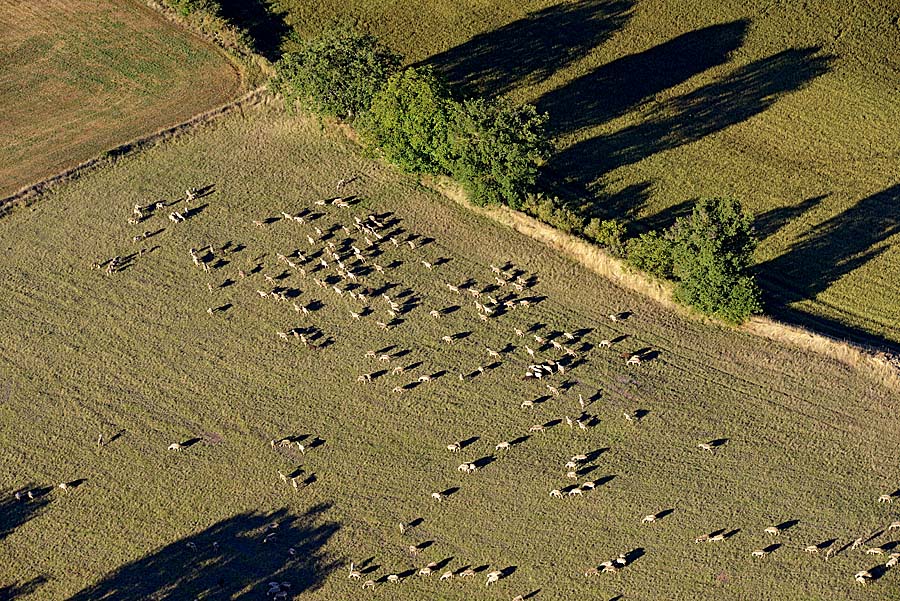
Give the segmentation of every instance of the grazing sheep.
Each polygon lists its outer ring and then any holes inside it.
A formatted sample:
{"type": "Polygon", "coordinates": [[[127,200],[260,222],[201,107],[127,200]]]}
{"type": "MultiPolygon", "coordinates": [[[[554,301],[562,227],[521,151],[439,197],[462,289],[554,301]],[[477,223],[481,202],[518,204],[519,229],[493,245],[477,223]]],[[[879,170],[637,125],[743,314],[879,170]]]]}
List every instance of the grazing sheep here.
{"type": "Polygon", "coordinates": [[[552,396],[560,396],[560,392],[559,389],[549,384],[546,387],[552,396]]]}
{"type": "Polygon", "coordinates": [[[395,583],[399,582],[399,576],[395,574],[391,574],[386,577],[386,581],[391,583],[395,583]]]}
{"type": "Polygon", "coordinates": [[[576,468],[578,464],[573,461],[569,461],[563,466],[567,469],[574,469],[576,468]]]}
{"type": "Polygon", "coordinates": [[[712,453],[713,453],[713,446],[707,443],[701,443],[696,446],[700,449],[712,453]]]}
{"type": "Polygon", "coordinates": [[[773,526],[764,529],[765,533],[770,535],[777,536],[780,532],[780,531],[777,527],[773,526]]]}
{"type": "Polygon", "coordinates": [[[525,347],[524,347],[527,354],[532,358],[536,357],[535,356],[535,351],[526,345],[525,347]]]}
{"type": "Polygon", "coordinates": [[[893,556],[889,558],[889,560],[885,563],[885,567],[890,568],[892,568],[897,565],[898,562],[900,562],[900,557],[893,557],[893,556]]]}
{"type": "Polygon", "coordinates": [[[430,381],[432,376],[428,375],[422,375],[416,380],[420,383],[425,383],[430,381]]]}
{"type": "Polygon", "coordinates": [[[641,357],[638,355],[631,355],[626,361],[627,366],[628,365],[640,365],[642,361],[641,362],[641,357]]]}
{"type": "Polygon", "coordinates": [[[599,576],[600,572],[597,568],[592,567],[585,571],[584,574],[586,577],[590,577],[599,576]]]}
{"type": "Polygon", "coordinates": [[[861,546],[864,542],[862,537],[861,537],[854,540],[851,546],[851,550],[854,550],[861,546]]]}
{"type": "Polygon", "coordinates": [[[570,479],[577,479],[578,475],[576,471],[569,471],[566,473],[566,477],[570,479]]]}
{"type": "Polygon", "coordinates": [[[510,442],[503,441],[494,446],[496,451],[505,450],[509,450],[510,446],[510,442]]]}
{"type": "Polygon", "coordinates": [[[488,356],[495,358],[500,358],[500,353],[489,348],[486,348],[486,349],[488,356]]]}
{"type": "Polygon", "coordinates": [[[900,529],[900,521],[893,521],[888,527],[888,531],[892,531],[896,529],[900,529]]]}
{"type": "Polygon", "coordinates": [[[555,489],[550,491],[550,496],[556,498],[562,498],[563,496],[562,492],[558,489],[555,489]]]}
{"type": "Polygon", "coordinates": [[[520,404],[520,407],[524,409],[528,409],[532,408],[534,404],[533,401],[528,400],[524,401],[520,404]]]}
{"type": "Polygon", "coordinates": [[[438,318],[442,315],[436,310],[431,310],[429,313],[430,316],[434,318],[438,318]]]}
{"type": "Polygon", "coordinates": [[[695,543],[701,543],[706,542],[709,540],[709,536],[705,534],[697,537],[694,540],[695,543]]]}
{"type": "Polygon", "coordinates": [[[656,515],[652,514],[651,515],[647,515],[642,519],[642,523],[647,524],[653,523],[657,520],[656,515]]]}
{"type": "Polygon", "coordinates": [[[865,551],[866,554],[869,555],[883,554],[884,550],[880,547],[873,547],[875,548],[870,548],[865,551]]]}
{"type": "Polygon", "coordinates": [[[861,571],[854,575],[854,578],[857,583],[865,585],[869,579],[872,579],[872,574],[868,571],[861,571]]]}
{"type": "Polygon", "coordinates": [[[568,495],[570,496],[574,496],[578,495],[579,496],[583,494],[583,490],[579,488],[576,488],[569,490],[568,495]]]}
{"type": "Polygon", "coordinates": [[[433,570],[434,566],[437,566],[436,562],[432,562],[427,565],[423,567],[418,571],[418,575],[423,576],[427,576],[431,574],[433,570]]]}
{"type": "Polygon", "coordinates": [[[453,338],[450,336],[443,336],[441,339],[441,341],[447,344],[452,344],[453,342],[453,338]]]}
{"type": "Polygon", "coordinates": [[[893,499],[891,495],[889,494],[884,494],[880,496],[879,495],[878,502],[881,503],[892,503],[893,499]]]}
{"type": "Polygon", "coordinates": [[[587,461],[588,458],[587,455],[582,454],[578,454],[571,457],[571,461],[582,462],[587,461]]]}
{"type": "Polygon", "coordinates": [[[762,557],[768,554],[767,550],[759,549],[757,550],[752,551],[751,555],[754,557],[762,557]]]}
{"type": "Polygon", "coordinates": [[[529,432],[543,432],[545,428],[544,427],[543,425],[539,424],[535,424],[529,428],[529,432]]]}
{"type": "Polygon", "coordinates": [[[440,576],[439,581],[446,581],[452,579],[453,575],[452,571],[449,570],[445,572],[440,576]]]}
{"type": "Polygon", "coordinates": [[[349,574],[348,579],[360,579],[361,575],[359,571],[354,569],[354,564],[355,563],[351,562],[349,570],[349,574]]]}
{"type": "Polygon", "coordinates": [[[725,536],[722,534],[716,534],[718,535],[710,536],[707,540],[707,542],[719,542],[725,539],[725,536]]]}
{"type": "Polygon", "coordinates": [[[182,445],[176,442],[171,444],[170,444],[167,449],[167,450],[172,451],[181,451],[183,447],[182,446],[182,445]]]}
{"type": "Polygon", "coordinates": [[[462,571],[459,575],[461,576],[459,577],[464,577],[471,578],[475,576],[475,570],[471,568],[467,568],[467,569],[462,571]]]}
{"type": "Polygon", "coordinates": [[[434,492],[430,494],[432,498],[439,502],[443,499],[443,495],[439,492],[434,492]]]}
{"type": "Polygon", "coordinates": [[[449,445],[447,445],[447,450],[454,453],[459,452],[462,446],[458,443],[453,443],[449,445]]]}
{"type": "Polygon", "coordinates": [[[804,552],[811,554],[817,554],[819,551],[819,547],[816,545],[809,545],[804,548],[804,552]]]}
{"type": "Polygon", "coordinates": [[[408,548],[408,552],[410,556],[414,558],[418,556],[419,552],[419,548],[415,545],[410,545],[408,548]]]}
{"type": "Polygon", "coordinates": [[[499,572],[492,572],[487,575],[486,586],[488,586],[492,584],[497,582],[500,578],[501,573],[499,572]]]}

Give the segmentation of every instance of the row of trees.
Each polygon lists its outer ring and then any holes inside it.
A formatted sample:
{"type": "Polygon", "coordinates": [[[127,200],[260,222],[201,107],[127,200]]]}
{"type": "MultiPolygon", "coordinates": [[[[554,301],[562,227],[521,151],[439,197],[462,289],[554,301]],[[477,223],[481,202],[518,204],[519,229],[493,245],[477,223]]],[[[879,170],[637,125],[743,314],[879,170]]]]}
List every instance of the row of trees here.
{"type": "Polygon", "coordinates": [[[676,299],[703,312],[737,324],[761,309],[759,290],[749,270],[756,243],[752,230],[752,220],[736,201],[719,199],[699,201],[690,217],[680,219],[668,230],[644,234],[626,242],[625,226],[617,220],[585,219],[558,199],[533,191],[539,170],[552,150],[546,131],[547,116],[530,105],[514,105],[501,99],[458,99],[436,73],[428,67],[401,67],[403,58],[369,35],[336,23],[315,38],[302,41],[296,51],[285,54],[277,64],[273,90],[282,94],[291,110],[299,106],[316,113],[352,122],[369,150],[380,152],[386,159],[408,172],[449,175],[462,184],[475,204],[504,204],[525,212],[561,230],[581,236],[626,259],[633,266],[661,278],[676,281],[676,299]]]}
{"type": "Polygon", "coordinates": [[[534,185],[538,170],[552,150],[545,129],[547,118],[530,105],[516,106],[501,100],[472,99],[458,100],[429,67],[400,68],[402,57],[381,44],[374,37],[336,23],[318,37],[302,42],[298,50],[285,55],[276,65],[275,89],[285,97],[289,107],[301,106],[319,114],[352,121],[370,149],[379,149],[388,160],[407,171],[451,176],[465,186],[473,201],[479,204],[501,203],[517,208],[534,185]]]}

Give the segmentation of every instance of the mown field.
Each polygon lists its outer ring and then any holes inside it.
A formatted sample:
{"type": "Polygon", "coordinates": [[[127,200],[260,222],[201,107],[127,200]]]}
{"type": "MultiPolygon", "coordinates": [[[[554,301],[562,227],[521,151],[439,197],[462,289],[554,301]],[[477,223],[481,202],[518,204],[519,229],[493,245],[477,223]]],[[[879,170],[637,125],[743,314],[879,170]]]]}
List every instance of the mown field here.
{"type": "Polygon", "coordinates": [[[585,214],[625,217],[636,231],[669,225],[699,196],[736,196],[756,214],[762,242],[758,259],[769,313],[837,336],[897,346],[900,341],[900,291],[890,283],[900,278],[900,219],[897,214],[900,143],[895,133],[900,111],[896,93],[900,80],[896,41],[900,32],[900,8],[889,0],[862,2],[786,2],[643,0],[589,0],[577,2],[427,2],[273,0],[254,4],[259,10],[233,12],[270,51],[294,29],[308,36],[336,15],[349,16],[413,60],[436,65],[466,94],[507,94],[517,101],[533,102],[550,113],[559,151],[549,166],[548,183],[565,185],[561,195],[585,199],[585,214]]]}
{"type": "Polygon", "coordinates": [[[0,5],[0,25],[5,33],[0,47],[0,106],[4,107],[0,128],[0,197],[87,160],[122,143],[175,124],[230,100],[241,91],[240,75],[234,65],[212,45],[190,35],[138,1],[128,0],[51,0],[38,3],[1,0],[0,5]]]}
{"type": "Polygon", "coordinates": [[[0,492],[0,596],[25,599],[263,599],[269,581],[288,582],[299,599],[650,599],[888,599],[900,596],[900,572],[879,570],[900,539],[884,528],[898,517],[895,503],[878,503],[880,494],[900,494],[893,450],[900,441],[893,394],[842,364],[677,314],[625,290],[361,156],[340,134],[263,105],[147,150],[49,192],[40,201],[0,219],[0,492]],[[566,371],[538,381],[522,378],[529,363],[567,358],[566,371]],[[167,219],[189,186],[206,189],[180,224],[167,219]],[[473,301],[488,301],[530,300],[482,321],[473,301]],[[583,572],[623,553],[630,561],[619,573],[586,577],[583,572]],[[439,572],[479,568],[473,579],[410,575],[432,561],[439,572]],[[371,248],[352,224],[371,215],[383,225],[371,248]],[[550,498],[549,491],[589,481],[597,486],[579,497],[550,498]],[[137,225],[128,224],[134,204],[168,203],[137,225]],[[497,286],[491,264],[526,282],[522,290],[497,286]],[[340,281],[328,242],[358,279],[340,281]],[[566,460],[586,453],[575,480],[566,479],[566,460]],[[116,256],[122,267],[108,275],[90,265],[116,256]],[[270,447],[269,440],[292,437],[309,449],[270,447]],[[864,587],[854,583],[853,574],[868,568],[879,578],[864,587]],[[349,208],[314,203],[338,195],[351,198],[349,208]],[[445,284],[475,286],[483,295],[454,294],[445,284]],[[718,532],[730,535],[718,543],[694,543],[695,537],[718,532]],[[639,366],[625,366],[625,357],[638,351],[647,359],[639,366]],[[672,510],[652,525],[641,525],[642,516],[672,510]],[[486,588],[485,573],[497,569],[505,577],[486,588]],[[360,581],[347,579],[350,561],[364,572],[360,581]],[[462,461],[481,466],[473,475],[456,471],[462,461]],[[586,429],[566,427],[565,416],[582,419],[586,429]],[[454,441],[469,441],[458,455],[445,449],[454,441]],[[374,295],[363,302],[348,297],[350,289],[374,295]],[[276,335],[294,330],[313,344],[276,335]],[[209,271],[193,264],[189,249],[194,248],[209,271]],[[366,264],[356,264],[350,245],[360,248],[366,264]],[[297,490],[279,480],[279,471],[298,482],[297,490]],[[404,576],[396,585],[381,581],[391,572],[404,576]],[[374,593],[360,588],[365,579],[378,580],[374,593]],[[570,347],[577,356],[566,357],[551,341],[570,347]],[[393,318],[381,289],[399,306],[393,318]],[[389,355],[386,362],[364,356],[370,350],[389,355]],[[846,548],[858,536],[867,540],[859,550],[846,548]],[[256,292],[283,291],[286,302],[256,292]],[[762,531],[775,524],[785,529],[775,537],[762,531]],[[709,453],[696,446],[711,441],[721,444],[709,453]],[[494,451],[499,441],[514,442],[509,451],[494,451]],[[863,553],[874,546],[887,550],[880,557],[863,553]]]}

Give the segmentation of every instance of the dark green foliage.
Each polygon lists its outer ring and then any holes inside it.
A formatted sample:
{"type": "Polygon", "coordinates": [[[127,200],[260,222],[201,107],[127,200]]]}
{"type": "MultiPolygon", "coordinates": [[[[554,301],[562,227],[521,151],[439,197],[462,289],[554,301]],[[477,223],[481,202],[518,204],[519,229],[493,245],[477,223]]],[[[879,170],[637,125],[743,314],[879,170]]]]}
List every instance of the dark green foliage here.
{"type": "Polygon", "coordinates": [[[751,216],[745,212],[737,201],[726,199],[707,199],[697,202],[690,216],[681,218],[663,234],[656,232],[644,234],[628,243],[628,263],[651,274],[676,281],[675,299],[694,307],[706,314],[713,315],[731,323],[740,323],[752,314],[761,312],[760,291],[750,271],[753,253],[757,243],[753,233],[751,216]]]}
{"type": "Polygon", "coordinates": [[[667,235],[673,243],[672,258],[672,274],[679,284],[676,290],[677,299],[702,311],[736,323],[743,321],[750,315],[761,311],[759,290],[749,270],[757,243],[753,233],[751,216],[743,210],[739,202],[728,199],[704,199],[696,204],[691,216],[678,219],[667,235]]]}
{"type": "Polygon", "coordinates": [[[368,145],[380,147],[388,160],[411,172],[444,173],[447,162],[450,116],[453,106],[448,90],[429,68],[409,68],[392,76],[374,98],[370,110],[360,122],[362,135],[368,145]]]}
{"type": "Polygon", "coordinates": [[[519,208],[526,192],[533,187],[539,166],[549,157],[550,148],[545,129],[548,115],[538,113],[535,107],[530,105],[515,106],[502,101],[493,101],[482,99],[471,99],[455,105],[452,117],[450,150],[446,166],[449,173],[463,184],[475,205],[506,203],[513,208],[519,208]]]}
{"type": "Polygon", "coordinates": [[[556,197],[548,197],[541,194],[527,194],[518,208],[524,212],[551,226],[571,234],[580,234],[584,227],[584,220],[578,213],[564,206],[562,202],[556,197]]]}
{"type": "Polygon", "coordinates": [[[672,261],[673,245],[671,241],[659,232],[654,231],[639,236],[628,241],[626,249],[627,262],[638,269],[664,279],[670,279],[672,275],[672,261]]]}
{"type": "Polygon", "coordinates": [[[618,220],[613,219],[607,220],[601,220],[597,218],[592,218],[584,229],[583,233],[586,238],[599,245],[605,248],[612,254],[616,256],[622,256],[625,250],[624,239],[626,232],[624,224],[618,220]]]}
{"type": "Polygon", "coordinates": [[[375,95],[398,68],[401,62],[400,56],[378,42],[374,36],[363,33],[345,24],[334,22],[316,38],[301,41],[297,51],[286,53],[276,64],[276,75],[272,84],[273,90],[283,95],[289,108],[293,108],[297,104],[319,114],[351,120],[369,108],[375,95]]]}

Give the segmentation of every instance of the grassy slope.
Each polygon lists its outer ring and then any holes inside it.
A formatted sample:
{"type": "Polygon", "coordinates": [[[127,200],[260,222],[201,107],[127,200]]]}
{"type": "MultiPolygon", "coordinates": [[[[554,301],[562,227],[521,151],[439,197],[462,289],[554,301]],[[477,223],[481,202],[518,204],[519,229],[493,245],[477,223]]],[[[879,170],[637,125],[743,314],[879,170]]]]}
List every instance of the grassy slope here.
{"type": "Polygon", "coordinates": [[[240,79],[235,67],[213,46],[191,36],[134,0],[105,0],[97,3],[78,0],[56,0],[39,5],[8,0],[0,3],[0,20],[6,33],[0,55],[0,103],[5,108],[0,128],[0,196],[10,194],[21,187],[75,165],[125,141],[174,124],[229,100],[239,91],[240,79]]]}
{"type": "Polygon", "coordinates": [[[639,228],[668,225],[697,196],[734,195],[760,216],[759,228],[765,240],[758,255],[771,313],[839,335],[865,336],[874,341],[900,342],[900,292],[890,284],[900,276],[897,166],[900,144],[894,132],[900,113],[896,94],[900,73],[895,47],[900,28],[900,11],[888,0],[850,3],[644,0],[640,1],[427,3],[374,1],[326,2],[276,0],[270,4],[303,33],[312,33],[335,14],[350,15],[415,60],[429,60],[444,67],[471,92],[507,93],[551,112],[561,151],[552,164],[555,175],[592,200],[586,210],[604,215],[626,215],[638,219],[639,228]]]}
{"type": "Polygon", "coordinates": [[[896,519],[875,497],[897,488],[897,471],[884,452],[900,442],[891,394],[841,364],[672,313],[609,282],[357,155],[345,141],[267,109],[257,109],[165,143],[50,192],[42,202],[0,220],[0,303],[12,318],[0,321],[0,503],[0,585],[35,589],[34,598],[161,598],[174,585],[177,598],[259,598],[270,578],[291,581],[304,599],[369,598],[335,566],[372,557],[376,577],[452,557],[449,566],[517,567],[510,577],[488,590],[482,580],[443,583],[418,577],[374,594],[383,599],[506,599],[540,589],[535,599],[610,598],[622,592],[628,599],[885,599],[900,594],[896,572],[865,588],[853,584],[852,573],[880,563],[856,550],[827,561],[803,554],[803,546],[837,537],[840,545],[896,519]],[[284,304],[257,297],[263,274],[280,274],[274,253],[308,248],[304,235],[341,220],[389,210],[405,230],[435,239],[417,251],[385,245],[380,264],[399,263],[385,277],[421,300],[397,328],[383,333],[373,322],[386,318],[384,301],[372,300],[376,314],[353,322],[348,310],[357,304],[294,274],[283,282],[300,290],[299,303],[320,299],[325,306],[305,320],[284,304]],[[618,335],[629,336],[614,351],[586,350],[584,364],[553,380],[574,382],[574,389],[524,412],[518,403],[541,396],[543,386],[518,379],[529,360],[512,328],[542,323],[541,333],[590,328],[579,345],[618,335]],[[547,297],[539,304],[481,323],[469,299],[450,294],[441,281],[492,283],[489,265],[510,261],[539,281],[527,294],[547,297]],[[458,462],[492,455],[494,443],[526,434],[530,425],[577,413],[576,396],[599,390],[602,397],[587,409],[600,423],[583,433],[558,425],[530,438],[471,477],[457,473],[458,462]],[[161,214],[138,226],[126,225],[132,204],[175,197],[189,185],[216,185],[199,215],[176,227],[161,214]],[[548,490],[566,485],[561,464],[571,454],[603,449],[584,479],[615,478],[581,499],[550,500],[548,490]],[[132,234],[165,229],[144,244],[159,247],[111,278],[87,269],[91,261],[133,252],[132,234]],[[408,373],[358,385],[356,375],[383,368],[362,353],[389,345],[410,353],[388,365],[423,363],[408,373]],[[188,248],[229,241],[247,246],[208,276],[191,265],[188,248]],[[316,352],[278,340],[274,331],[309,324],[319,327],[335,344],[316,352]],[[12,489],[86,478],[69,496],[55,491],[28,506],[10,500],[12,489]],[[617,577],[584,578],[584,569],[636,548],[646,553],[617,577]],[[327,441],[307,455],[269,449],[269,439],[302,432],[327,441]],[[335,180],[360,174],[348,189],[363,200],[348,211],[311,204],[334,193],[335,180]],[[748,553],[772,542],[761,529],[793,518],[801,522],[776,539],[785,546],[761,561],[748,553]],[[501,348],[512,345],[501,366],[466,383],[455,375],[488,363],[483,347],[501,348]],[[307,226],[279,221],[258,229],[250,221],[307,208],[324,215],[307,226]],[[275,474],[300,466],[317,480],[298,494],[284,488],[275,474]],[[659,350],[658,360],[627,369],[619,353],[646,347],[659,350]],[[440,369],[451,373],[401,396],[391,388],[440,369]],[[278,540],[262,543],[263,527],[284,508],[299,521],[282,520],[278,540]],[[719,545],[694,545],[694,536],[721,528],[741,531],[719,545]],[[166,452],[167,444],[197,436],[210,439],[180,453],[166,452]],[[446,452],[446,443],[474,436],[481,438],[457,457],[446,452]],[[676,512],[651,527],[639,525],[641,516],[670,507],[676,512]],[[713,457],[697,450],[698,441],[730,439],[713,457]],[[461,490],[438,506],[427,495],[453,485],[461,490]],[[109,437],[121,428],[126,433],[100,451],[93,445],[99,431],[109,437]],[[449,348],[437,342],[442,335],[466,331],[472,335],[449,348]],[[640,409],[650,411],[638,427],[629,426],[620,415],[640,409]],[[434,540],[417,561],[405,556],[405,547],[434,540]],[[395,524],[418,517],[425,521],[401,538],[395,524]],[[436,321],[426,312],[459,304],[461,309],[436,321]],[[634,316],[614,325],[604,315],[627,308],[634,316]],[[303,561],[290,561],[287,546],[304,546],[303,561]],[[225,303],[234,307],[211,318],[204,309],[225,303]],[[450,259],[430,273],[418,261],[450,259]],[[263,272],[239,278],[259,261],[263,272]],[[236,283],[209,293],[206,284],[236,283]]]}

